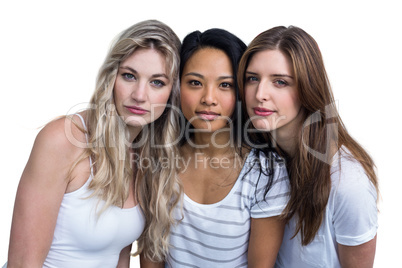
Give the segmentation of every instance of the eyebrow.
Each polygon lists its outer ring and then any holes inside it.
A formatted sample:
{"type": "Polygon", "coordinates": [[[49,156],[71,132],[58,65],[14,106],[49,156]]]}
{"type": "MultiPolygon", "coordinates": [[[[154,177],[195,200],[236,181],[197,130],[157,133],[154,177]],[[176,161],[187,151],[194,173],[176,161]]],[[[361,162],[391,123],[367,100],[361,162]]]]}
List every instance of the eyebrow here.
{"type": "MultiPolygon", "coordinates": [[[[194,76],[204,79],[204,76],[201,74],[193,72],[189,72],[191,73],[187,73],[183,76],[194,76]]],[[[219,76],[217,80],[232,79],[234,79],[234,77],[230,75],[226,76],[219,76]]]]}
{"type": "MultiPolygon", "coordinates": [[[[274,77],[287,77],[293,79],[294,79],[294,77],[290,75],[286,74],[273,74],[269,76],[274,77]]],[[[246,70],[246,74],[257,75],[259,74],[253,72],[247,71],[246,70]]]]}
{"type": "MultiPolygon", "coordinates": [[[[154,74],[150,77],[156,78],[157,77],[163,77],[169,80],[170,80],[168,76],[166,74],[162,73],[156,73],[158,74],[154,74]]],[[[118,67],[121,69],[125,69],[130,71],[131,72],[135,74],[138,74],[138,72],[130,67],[128,66],[122,66],[118,67]]]]}
{"type": "Polygon", "coordinates": [[[274,74],[269,76],[274,77],[287,77],[293,79],[294,79],[291,75],[285,74],[274,74]]]}

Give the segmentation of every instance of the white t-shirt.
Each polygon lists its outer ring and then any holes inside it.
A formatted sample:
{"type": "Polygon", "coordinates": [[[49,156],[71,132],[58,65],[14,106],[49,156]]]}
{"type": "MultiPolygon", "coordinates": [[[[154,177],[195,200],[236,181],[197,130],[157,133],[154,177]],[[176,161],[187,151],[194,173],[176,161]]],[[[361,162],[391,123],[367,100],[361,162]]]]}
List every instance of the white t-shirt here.
{"type": "Polygon", "coordinates": [[[363,168],[358,161],[354,159],[346,148],[342,147],[340,151],[335,155],[331,169],[331,190],[323,221],[319,230],[313,241],[305,247],[301,245],[300,233],[293,239],[291,239],[294,233],[296,223],[293,218],[286,227],[283,242],[279,252],[275,267],[297,268],[328,267],[334,268],[341,267],[339,261],[337,251],[338,243],[343,245],[354,246],[362,244],[369,241],[375,237],[378,228],[377,217],[377,205],[376,207],[377,194],[375,188],[368,178],[363,168]],[[341,162],[339,171],[339,157],[341,162]]]}
{"type": "MultiPolygon", "coordinates": [[[[89,184],[93,177],[91,168],[91,174],[85,184],[77,190],[69,193],[65,193],[59,210],[52,243],[45,261],[42,267],[57,268],[68,268],[83,267],[87,268],[110,267],[116,267],[118,262],[120,253],[123,248],[133,243],[143,232],[145,225],[145,218],[139,205],[131,208],[122,208],[114,206],[109,206],[98,218],[97,211],[106,203],[95,197],[88,198],[93,191],[88,188],[89,184]]],[[[86,130],[84,119],[78,114],[77,114],[82,121],[83,126],[86,130]]],[[[92,166],[92,162],[90,158],[90,166],[92,166]]]]}
{"type": "MultiPolygon", "coordinates": [[[[272,187],[266,195],[266,201],[264,201],[264,189],[269,178],[262,174],[258,182],[259,169],[255,166],[250,170],[253,160],[260,160],[265,166],[267,160],[265,156],[256,157],[254,150],[248,156],[245,163],[235,184],[227,196],[216,204],[198,204],[185,195],[183,207],[184,218],[178,225],[172,228],[170,236],[171,249],[165,267],[247,267],[247,255],[250,227],[250,218],[262,218],[275,216],[281,214],[288,201],[289,187],[287,173],[284,163],[275,163],[275,170],[272,187]]],[[[175,211],[176,218],[181,218],[181,212],[178,206],[175,211]]]]}

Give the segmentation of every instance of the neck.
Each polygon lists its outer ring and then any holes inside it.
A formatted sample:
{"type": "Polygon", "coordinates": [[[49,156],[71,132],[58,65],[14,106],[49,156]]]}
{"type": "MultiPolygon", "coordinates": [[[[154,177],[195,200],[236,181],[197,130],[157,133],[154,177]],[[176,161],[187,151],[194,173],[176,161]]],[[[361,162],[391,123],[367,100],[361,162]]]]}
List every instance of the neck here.
{"type": "Polygon", "coordinates": [[[230,134],[227,130],[223,132],[201,133],[194,133],[194,138],[188,141],[187,142],[188,146],[193,147],[195,152],[199,152],[204,154],[207,156],[215,156],[224,155],[228,153],[233,151],[233,147],[231,143],[230,134]]]}
{"type": "Polygon", "coordinates": [[[298,137],[297,133],[289,133],[285,134],[276,132],[272,132],[272,137],[275,143],[292,158],[295,156],[297,150],[298,142],[298,137]]]}

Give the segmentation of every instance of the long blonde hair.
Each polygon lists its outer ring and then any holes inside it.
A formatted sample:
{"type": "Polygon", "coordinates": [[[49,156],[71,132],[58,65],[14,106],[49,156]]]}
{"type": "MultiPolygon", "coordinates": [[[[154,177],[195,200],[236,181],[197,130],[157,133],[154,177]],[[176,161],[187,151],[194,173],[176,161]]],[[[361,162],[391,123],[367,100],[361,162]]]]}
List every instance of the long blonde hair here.
{"type": "Polygon", "coordinates": [[[91,99],[86,119],[88,127],[89,145],[77,163],[87,157],[93,158],[94,176],[89,186],[94,195],[105,201],[105,205],[101,208],[100,213],[112,205],[122,207],[129,194],[129,185],[134,177],[135,183],[136,197],[143,211],[146,221],[146,227],[138,242],[138,249],[137,254],[143,251],[146,257],[152,260],[159,261],[163,260],[168,251],[170,226],[175,223],[172,213],[173,207],[178,203],[182,188],[176,175],[174,160],[177,153],[175,142],[178,136],[178,115],[175,108],[179,102],[179,53],[181,44],[179,39],[169,26],[155,20],[148,20],[136,24],[122,32],[115,40],[100,70],[97,78],[96,89],[91,99]],[[128,130],[124,121],[119,116],[116,110],[113,95],[114,85],[120,63],[127,59],[138,48],[153,48],[166,57],[166,68],[173,80],[172,91],[164,111],[160,117],[153,122],[145,126],[132,144],[128,139],[128,130]],[[137,159],[148,159],[151,164],[146,166],[141,166],[138,161],[133,161],[133,152],[137,159]],[[133,150],[130,154],[130,146],[133,150]]]}
{"type": "MultiPolygon", "coordinates": [[[[305,122],[300,131],[296,155],[291,157],[278,147],[279,152],[286,158],[291,187],[290,199],[282,217],[288,220],[297,214],[297,222],[295,235],[300,231],[303,245],[309,244],[314,238],[322,223],[331,188],[331,168],[329,160],[332,154],[324,154],[328,152],[327,144],[334,144],[338,151],[343,145],[349,150],[354,158],[361,164],[370,180],[378,192],[378,182],[373,161],[369,154],[349,135],[336,109],[334,98],[325,69],[323,59],[318,46],[314,39],[302,29],[292,26],[287,28],[279,25],[258,35],[249,45],[239,65],[239,83],[241,95],[244,100],[245,95],[244,88],[245,78],[244,74],[252,57],[258,52],[266,50],[279,50],[290,59],[294,71],[298,92],[298,96],[301,104],[302,122],[305,122]],[[322,159],[311,153],[311,149],[324,155],[327,159],[322,159]],[[330,126],[335,124],[336,128],[330,126]]],[[[273,136],[261,134],[271,141],[273,136]]]]}

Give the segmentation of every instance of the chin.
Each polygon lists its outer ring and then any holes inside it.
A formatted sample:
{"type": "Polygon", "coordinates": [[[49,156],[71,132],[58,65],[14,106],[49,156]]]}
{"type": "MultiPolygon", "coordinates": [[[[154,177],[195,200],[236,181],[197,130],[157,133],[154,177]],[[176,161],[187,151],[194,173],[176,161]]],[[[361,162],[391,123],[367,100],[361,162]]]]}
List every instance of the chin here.
{"type": "Polygon", "coordinates": [[[143,118],[135,116],[130,116],[125,119],[126,126],[127,125],[131,127],[139,127],[144,126],[150,123],[150,120],[146,118],[143,118]]]}
{"type": "Polygon", "coordinates": [[[262,131],[271,131],[275,129],[271,126],[271,125],[269,121],[263,120],[255,120],[257,121],[252,121],[252,123],[255,129],[262,131]]]}

